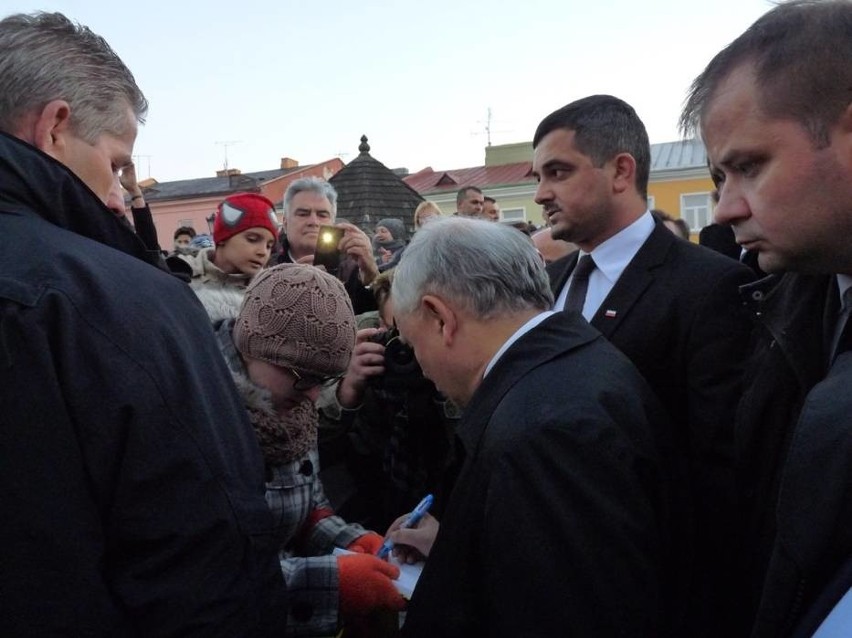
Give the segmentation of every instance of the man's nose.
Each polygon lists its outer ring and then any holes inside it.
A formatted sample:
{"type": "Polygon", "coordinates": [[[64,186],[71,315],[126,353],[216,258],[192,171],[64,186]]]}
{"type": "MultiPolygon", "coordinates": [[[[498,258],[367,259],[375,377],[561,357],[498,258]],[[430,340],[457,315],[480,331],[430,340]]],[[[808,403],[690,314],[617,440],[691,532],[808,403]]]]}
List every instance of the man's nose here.
{"type": "Polygon", "coordinates": [[[115,175],[113,179],[113,183],[110,190],[105,205],[119,217],[123,217],[126,211],[124,201],[124,197],[118,175],[115,175]]]}
{"type": "Polygon", "coordinates": [[[541,205],[548,201],[552,198],[544,183],[545,182],[539,182],[537,186],[536,190],[534,194],[534,200],[537,204],[541,205]]]}
{"type": "Polygon", "coordinates": [[[721,224],[731,224],[750,216],[750,210],[747,202],[740,192],[726,183],[719,191],[719,200],[714,210],[713,216],[716,223],[721,224]]]}

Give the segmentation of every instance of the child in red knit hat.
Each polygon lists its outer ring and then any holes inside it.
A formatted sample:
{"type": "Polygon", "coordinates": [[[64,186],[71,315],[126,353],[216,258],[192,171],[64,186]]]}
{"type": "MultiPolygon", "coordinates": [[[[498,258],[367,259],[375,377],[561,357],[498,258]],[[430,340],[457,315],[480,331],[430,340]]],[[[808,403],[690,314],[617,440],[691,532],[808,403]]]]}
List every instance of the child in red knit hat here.
{"type": "Polygon", "coordinates": [[[227,197],[217,208],[213,226],[213,247],[199,250],[196,254],[179,255],[192,269],[190,284],[204,306],[214,324],[237,315],[246,286],[267,265],[279,231],[273,203],[262,195],[254,193],[237,193],[227,197]]]}

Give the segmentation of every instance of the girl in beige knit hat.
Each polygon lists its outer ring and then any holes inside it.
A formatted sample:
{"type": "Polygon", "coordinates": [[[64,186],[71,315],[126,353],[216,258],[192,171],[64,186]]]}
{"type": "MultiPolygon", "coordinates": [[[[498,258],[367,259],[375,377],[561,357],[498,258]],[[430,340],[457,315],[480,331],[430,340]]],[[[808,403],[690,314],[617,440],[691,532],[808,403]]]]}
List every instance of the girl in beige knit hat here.
{"type": "Polygon", "coordinates": [[[282,264],[261,272],[248,287],[237,319],[224,322],[217,330],[220,346],[245,403],[264,455],[267,477],[267,498],[276,526],[276,534],[281,550],[281,565],[291,599],[288,635],[335,635],[344,623],[355,622],[376,610],[401,610],[406,603],[391,582],[400,575],[397,567],[374,556],[383,541],[382,536],[335,516],[318,477],[317,426],[318,414],[314,404],[322,386],[339,378],[346,370],[354,347],[356,328],[351,303],[341,281],[314,266],[298,264],[282,264]],[[346,548],[357,554],[332,557],[334,548],[346,548]]]}

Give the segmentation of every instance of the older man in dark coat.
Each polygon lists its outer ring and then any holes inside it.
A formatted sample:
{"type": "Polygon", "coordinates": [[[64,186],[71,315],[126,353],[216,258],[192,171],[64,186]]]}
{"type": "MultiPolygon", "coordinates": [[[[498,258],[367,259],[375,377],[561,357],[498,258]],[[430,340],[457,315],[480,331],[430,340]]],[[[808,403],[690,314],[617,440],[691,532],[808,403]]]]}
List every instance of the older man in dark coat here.
{"type": "MultiPolygon", "coordinates": [[[[676,556],[671,539],[678,534],[668,422],[648,386],[628,360],[576,314],[550,312],[552,298],[540,258],[529,240],[513,229],[483,221],[456,217],[434,222],[418,231],[396,270],[392,293],[399,331],[413,347],[425,374],[465,411],[457,430],[461,455],[459,471],[403,627],[403,636],[518,636],[657,637],[670,635],[676,556]]],[[[390,538],[409,544],[421,529],[393,531],[390,538]]]]}

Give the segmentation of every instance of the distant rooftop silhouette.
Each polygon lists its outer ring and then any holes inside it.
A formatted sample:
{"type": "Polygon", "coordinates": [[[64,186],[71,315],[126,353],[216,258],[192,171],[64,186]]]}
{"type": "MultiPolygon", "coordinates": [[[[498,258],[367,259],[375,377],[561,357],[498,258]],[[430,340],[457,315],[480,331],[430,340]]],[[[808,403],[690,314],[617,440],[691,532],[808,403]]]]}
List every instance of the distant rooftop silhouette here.
{"type": "Polygon", "coordinates": [[[367,135],[360,137],[359,155],[329,179],[338,192],[337,219],[347,221],[356,225],[369,234],[373,232],[376,222],[385,218],[394,218],[403,221],[410,234],[414,230],[413,221],[414,210],[423,198],[396,173],[371,156],[367,135]]]}

